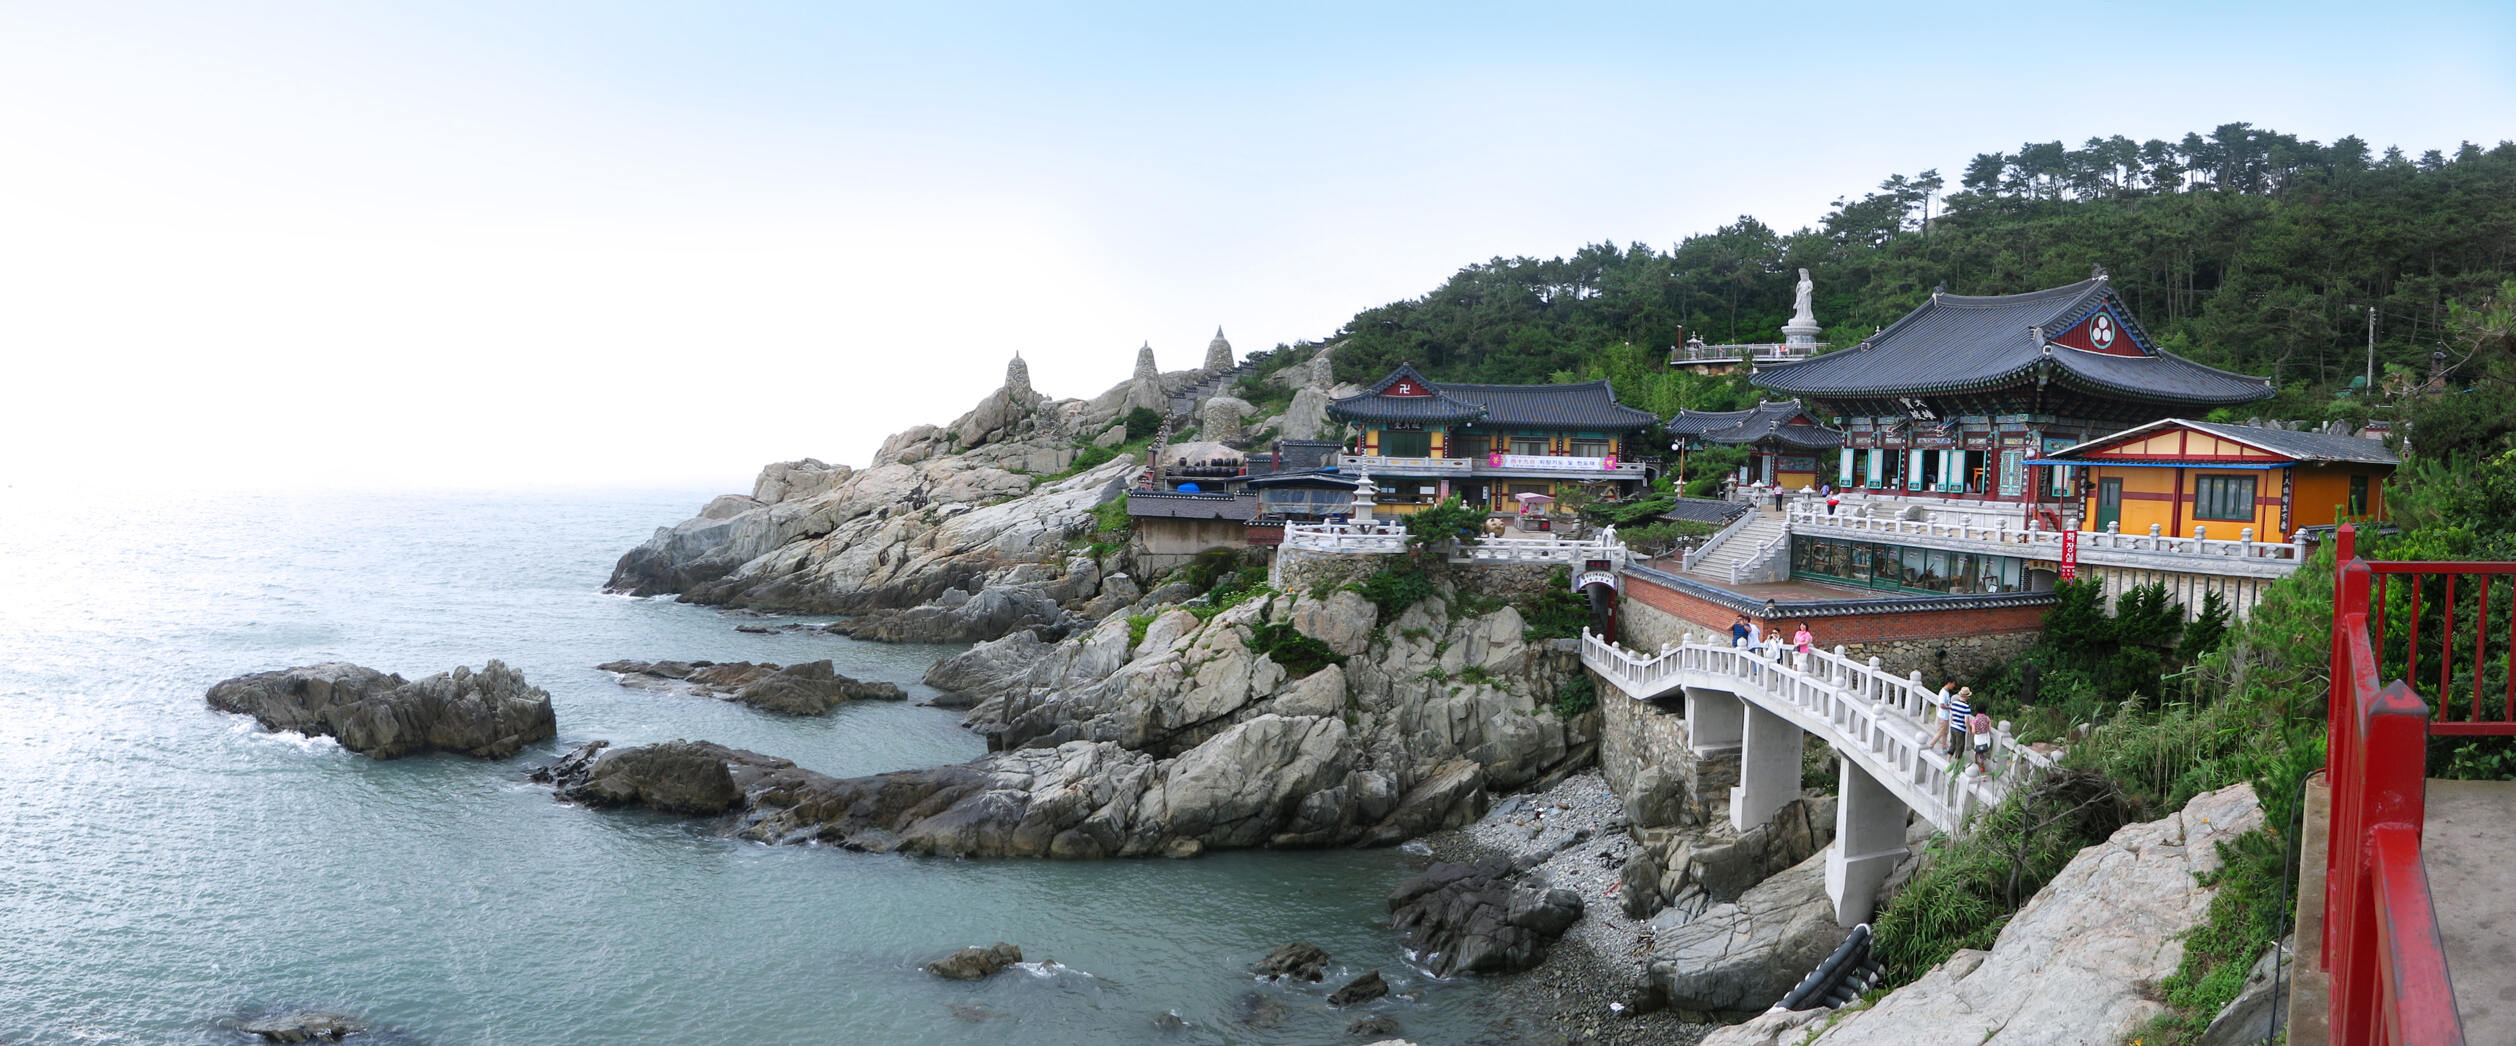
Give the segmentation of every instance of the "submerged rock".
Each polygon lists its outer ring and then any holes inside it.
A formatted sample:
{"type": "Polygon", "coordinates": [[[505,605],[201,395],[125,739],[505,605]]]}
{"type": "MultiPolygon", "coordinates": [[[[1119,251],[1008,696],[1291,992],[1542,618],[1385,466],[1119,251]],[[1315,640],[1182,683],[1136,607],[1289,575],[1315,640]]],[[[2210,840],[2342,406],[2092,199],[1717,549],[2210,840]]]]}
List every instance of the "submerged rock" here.
{"type": "Polygon", "coordinates": [[[926,964],[924,968],[930,974],[951,980],[978,980],[993,975],[1006,967],[1024,961],[1019,946],[1000,941],[989,947],[972,946],[963,948],[945,957],[926,964]]]}
{"type": "Polygon", "coordinates": [[[1328,999],[1329,1005],[1340,1008],[1355,1005],[1386,996],[1389,992],[1389,987],[1378,970],[1373,970],[1332,992],[1328,999]]]}
{"type": "Polygon", "coordinates": [[[731,663],[619,660],[596,666],[600,670],[621,674],[623,685],[649,689],[685,689],[779,714],[796,715],[821,715],[850,700],[905,700],[906,692],[893,683],[860,681],[837,673],[829,659],[781,667],[773,663],[735,662],[731,663]]]}
{"type": "Polygon", "coordinates": [[[1543,960],[1548,946],[1581,916],[1584,905],[1578,893],[1560,888],[1539,892],[1513,881],[1513,863],[1499,858],[1476,861],[1438,863],[1401,885],[1390,898],[1391,926],[1406,935],[1406,946],[1422,964],[1441,977],[1463,972],[1506,973],[1531,968],[1543,960]]]}
{"type": "Polygon", "coordinates": [[[338,1013],[314,1011],[301,1011],[242,1018],[233,1023],[236,1030],[275,1043],[339,1042],[350,1035],[365,1031],[365,1025],[354,1018],[338,1013]]]}
{"type": "Polygon", "coordinates": [[[1271,979],[1286,978],[1309,982],[1321,981],[1330,957],[1324,950],[1306,942],[1292,942],[1277,948],[1255,967],[1256,974],[1271,979]]]}
{"type": "Polygon", "coordinates": [[[494,659],[477,673],[465,666],[414,681],[342,661],[235,677],[211,687],[205,698],[212,708],[250,715],[268,729],[335,737],[345,748],[382,760],[439,749],[493,760],[513,755],[529,744],[556,736],[555,717],[547,691],[528,685],[521,674],[494,659]]]}

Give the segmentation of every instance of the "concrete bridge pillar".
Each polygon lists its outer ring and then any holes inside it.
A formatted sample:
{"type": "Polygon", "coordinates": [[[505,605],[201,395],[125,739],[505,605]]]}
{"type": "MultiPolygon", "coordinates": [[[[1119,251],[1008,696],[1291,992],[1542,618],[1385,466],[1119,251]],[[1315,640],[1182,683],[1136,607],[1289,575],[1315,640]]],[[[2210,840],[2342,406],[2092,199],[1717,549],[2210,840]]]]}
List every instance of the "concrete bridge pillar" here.
{"type": "Polygon", "coordinates": [[[1907,853],[1904,843],[1910,811],[1890,790],[1849,759],[1841,759],[1835,838],[1827,852],[1826,884],[1839,924],[1848,929],[1872,919],[1880,886],[1907,853]]]}
{"type": "Polygon", "coordinates": [[[1730,791],[1730,814],[1733,827],[1742,832],[1767,822],[1778,809],[1799,797],[1802,767],[1803,731],[1788,720],[1751,702],[1745,704],[1738,785],[1730,791]]]}
{"type": "Polygon", "coordinates": [[[1690,742],[1697,755],[1737,748],[1741,742],[1746,701],[1730,691],[1685,687],[1683,693],[1690,742]]]}

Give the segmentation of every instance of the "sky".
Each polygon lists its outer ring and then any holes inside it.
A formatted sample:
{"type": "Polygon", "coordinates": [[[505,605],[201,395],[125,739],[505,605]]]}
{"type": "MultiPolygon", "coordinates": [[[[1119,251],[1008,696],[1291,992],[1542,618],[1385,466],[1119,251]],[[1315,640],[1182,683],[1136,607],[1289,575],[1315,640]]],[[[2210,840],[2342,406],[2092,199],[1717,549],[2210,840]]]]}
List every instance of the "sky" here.
{"type": "Polygon", "coordinates": [[[1044,393],[1089,397],[1126,378],[1143,343],[1167,370],[1195,367],[1218,325],[1242,353],[1329,335],[1360,309],[1425,293],[1466,264],[1610,241],[1667,247],[1747,214],[1788,231],[1894,173],[1960,172],[1971,155],[2055,139],[2176,137],[2238,120],[2326,142],[2350,134],[2412,152],[2516,137],[2516,4],[2485,3],[1649,4],[1265,4],[139,3],[0,0],[0,485],[53,481],[253,488],[686,488],[746,492],[762,463],[806,457],[863,465],[889,432],[957,417],[995,388],[1018,351],[1044,393]]]}

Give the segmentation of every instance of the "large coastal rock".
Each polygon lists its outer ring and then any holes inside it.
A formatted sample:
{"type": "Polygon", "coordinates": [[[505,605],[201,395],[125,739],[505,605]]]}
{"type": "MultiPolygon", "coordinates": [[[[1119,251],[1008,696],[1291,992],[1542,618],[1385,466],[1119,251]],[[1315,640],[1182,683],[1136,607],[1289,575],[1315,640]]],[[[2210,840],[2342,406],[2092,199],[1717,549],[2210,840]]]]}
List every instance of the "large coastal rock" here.
{"type": "Polygon", "coordinates": [[[1438,863],[1401,885],[1389,899],[1393,928],[1405,934],[1406,946],[1417,961],[1442,977],[1460,973],[1507,973],[1527,969],[1542,961],[1550,944],[1583,915],[1583,900],[1570,889],[1534,890],[1513,880],[1514,864],[1501,858],[1478,861],[1438,863]]]}
{"type": "Polygon", "coordinates": [[[687,661],[612,661],[595,667],[618,674],[623,685],[649,689],[693,692],[739,703],[770,712],[789,715],[821,715],[846,702],[856,700],[905,700],[906,692],[892,683],[860,681],[837,673],[829,659],[781,667],[774,663],[687,661]]]}
{"type": "Polygon", "coordinates": [[[2183,959],[2182,936],[2202,921],[2214,890],[2199,884],[2197,877],[2218,867],[2217,844],[2262,827],[2262,813],[2249,786],[2240,785],[2196,797],[2176,816],[2121,828],[2107,842],[2085,849],[2005,926],[1990,951],[1963,951],[1866,1009],[1843,1013],[1812,1037],[1809,1025],[1830,1018],[1824,1011],[1766,1015],[1710,1035],[1704,1046],[1883,1046],[1915,1042],[1981,1043],[1990,1046],[2116,1046],[2164,1012],[2155,989],[2183,959]]]}
{"type": "MultiPolygon", "coordinates": [[[[1572,652],[1532,649],[1515,610],[1454,618],[1438,596],[1411,607],[1387,630],[1373,629],[1374,607],[1348,591],[1320,595],[1261,595],[1205,619],[1177,609],[1146,620],[1140,639],[1122,615],[1060,643],[1006,638],[945,675],[992,690],[968,717],[997,751],[968,763],[851,779],[832,779],[769,756],[703,748],[741,794],[731,831],[766,841],[815,841],[863,849],[978,857],[1186,856],[1206,849],[1386,844],[1474,819],[1489,789],[1536,780],[1586,756],[1595,744],[1595,715],[1560,717],[1550,710],[1557,690],[1579,677],[1572,652]],[[1270,651],[1290,634],[1357,651],[1341,664],[1281,664],[1270,651]]],[[[623,754],[589,751],[552,775],[566,796],[594,785],[623,754]]],[[[584,795],[590,803],[637,802],[652,789],[632,779],[584,795]]],[[[719,773],[700,767],[701,784],[715,789],[719,773]]]]}
{"type": "Polygon", "coordinates": [[[345,748],[382,760],[439,749],[493,760],[513,755],[529,744],[556,736],[555,717],[548,693],[526,683],[521,674],[494,659],[477,673],[465,666],[414,681],[342,661],[235,677],[210,687],[206,700],[212,708],[250,715],[269,729],[336,738],[345,748]]]}
{"type": "Polygon", "coordinates": [[[1738,1014],[1758,1012],[1778,1001],[1841,943],[1846,932],[1836,922],[1825,888],[1825,856],[1820,853],[1746,890],[1734,901],[1714,905],[1697,915],[1657,934],[1648,976],[1672,1007],[1691,1013],[1738,1014]]]}
{"type": "Polygon", "coordinates": [[[1013,590],[1040,591],[1061,608],[1078,609],[1100,594],[1100,566],[1080,576],[1068,568],[1067,545],[1094,525],[1091,509],[1119,494],[1140,463],[1126,455],[1074,476],[1054,479],[1075,463],[1077,442],[1105,434],[1136,405],[1160,410],[1204,375],[1200,371],[1142,372],[1094,400],[1053,400],[1030,389],[1027,366],[1016,359],[1004,384],[950,426],[921,425],[891,436],[864,470],[806,460],[768,465],[748,495],[725,495],[621,557],[606,587],[638,595],[677,594],[686,601],[790,612],[864,615],[857,632],[870,638],[956,642],[995,638],[1013,630],[1059,624],[1033,600],[964,609],[962,602],[939,605],[939,612],[884,623],[889,612],[925,607],[956,593],[962,601],[1013,590]]]}

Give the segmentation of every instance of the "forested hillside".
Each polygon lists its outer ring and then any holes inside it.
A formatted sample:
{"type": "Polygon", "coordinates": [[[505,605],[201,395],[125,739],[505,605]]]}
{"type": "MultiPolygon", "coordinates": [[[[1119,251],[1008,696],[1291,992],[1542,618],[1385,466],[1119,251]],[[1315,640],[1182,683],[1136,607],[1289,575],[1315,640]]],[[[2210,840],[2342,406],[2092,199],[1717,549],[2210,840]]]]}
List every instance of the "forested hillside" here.
{"type": "Polygon", "coordinates": [[[2265,413],[2321,417],[2339,388],[2366,371],[2367,306],[2377,308],[2377,366],[2425,379],[2435,350],[2460,364],[2472,347],[2449,344],[2449,309],[2482,307],[2516,271],[2516,142],[2407,155],[2350,137],[2327,145],[2237,122],[2174,142],[2092,138],[2076,150],[2056,141],[1976,156],[1951,186],[1937,170],[1887,178],[1876,191],[1838,201],[1819,227],[1782,234],[1751,217],[1681,241],[1671,250],[1597,243],[1556,259],[1502,258],[1467,267],[1423,297],[1364,310],[1339,332],[1338,376],[1365,382],[1405,359],[1444,380],[1534,382],[1572,376],[1613,378],[1623,399],[1664,413],[1682,405],[1720,408],[1753,390],[1669,373],[1659,362],[1690,333],[1711,343],[1779,341],[1798,267],[1811,269],[1827,341],[1844,346],[1906,312],[1942,283],[1958,294],[2010,293],[2074,282],[2101,264],[2144,324],[2172,351],[2211,365],[2274,377],[2284,393],[2265,413]]]}

